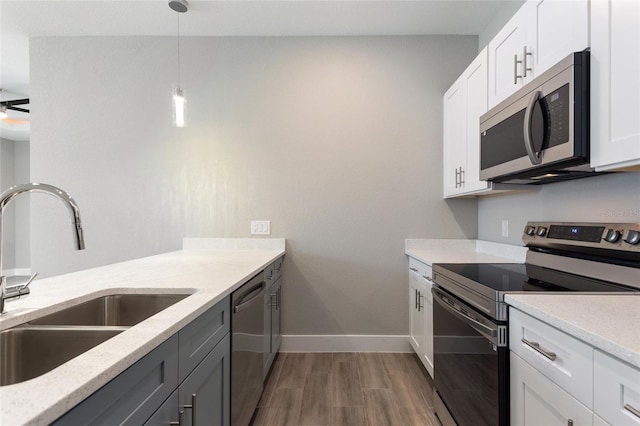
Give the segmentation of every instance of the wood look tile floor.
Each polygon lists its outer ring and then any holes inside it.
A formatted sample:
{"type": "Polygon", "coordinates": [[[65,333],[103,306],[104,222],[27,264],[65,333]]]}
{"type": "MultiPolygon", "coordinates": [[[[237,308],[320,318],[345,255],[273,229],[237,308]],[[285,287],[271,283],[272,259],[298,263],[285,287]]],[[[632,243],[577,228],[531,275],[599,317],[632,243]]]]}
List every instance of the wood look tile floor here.
{"type": "Polygon", "coordinates": [[[432,408],[432,381],[416,356],[408,353],[281,353],[275,361],[251,425],[257,426],[262,425],[274,426],[295,425],[365,426],[383,425],[396,426],[439,425],[432,408]]]}

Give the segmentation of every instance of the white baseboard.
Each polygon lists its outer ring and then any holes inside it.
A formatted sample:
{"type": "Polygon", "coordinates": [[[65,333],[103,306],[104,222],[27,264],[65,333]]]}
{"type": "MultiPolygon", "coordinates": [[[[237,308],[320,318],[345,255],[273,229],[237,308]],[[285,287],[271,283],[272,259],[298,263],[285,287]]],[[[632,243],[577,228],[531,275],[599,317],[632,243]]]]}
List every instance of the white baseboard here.
{"type": "Polygon", "coordinates": [[[403,335],[283,335],[282,338],[281,352],[413,352],[409,342],[409,336],[403,335]]]}

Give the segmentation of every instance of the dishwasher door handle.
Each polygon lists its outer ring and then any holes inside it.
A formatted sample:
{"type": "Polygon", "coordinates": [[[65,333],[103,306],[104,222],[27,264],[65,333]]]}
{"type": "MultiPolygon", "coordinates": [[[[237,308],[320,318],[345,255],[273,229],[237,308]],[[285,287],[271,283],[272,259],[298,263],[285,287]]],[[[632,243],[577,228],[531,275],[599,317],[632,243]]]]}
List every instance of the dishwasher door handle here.
{"type": "Polygon", "coordinates": [[[248,289],[239,299],[237,303],[233,307],[233,312],[236,313],[240,312],[245,309],[246,309],[261,295],[264,290],[266,286],[266,282],[262,281],[248,289]],[[246,300],[249,295],[255,292],[257,293],[254,296],[246,300]]]}

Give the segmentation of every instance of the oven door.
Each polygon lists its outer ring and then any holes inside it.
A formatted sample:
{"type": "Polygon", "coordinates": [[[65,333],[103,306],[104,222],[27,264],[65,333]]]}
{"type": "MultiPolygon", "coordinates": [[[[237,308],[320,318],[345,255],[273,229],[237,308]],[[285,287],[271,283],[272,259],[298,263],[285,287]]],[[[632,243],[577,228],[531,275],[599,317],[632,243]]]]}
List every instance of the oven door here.
{"type": "Polygon", "coordinates": [[[475,425],[508,425],[509,421],[508,354],[506,324],[499,324],[485,317],[470,306],[447,291],[434,285],[432,289],[433,299],[434,349],[434,381],[436,391],[458,426],[475,425]]]}

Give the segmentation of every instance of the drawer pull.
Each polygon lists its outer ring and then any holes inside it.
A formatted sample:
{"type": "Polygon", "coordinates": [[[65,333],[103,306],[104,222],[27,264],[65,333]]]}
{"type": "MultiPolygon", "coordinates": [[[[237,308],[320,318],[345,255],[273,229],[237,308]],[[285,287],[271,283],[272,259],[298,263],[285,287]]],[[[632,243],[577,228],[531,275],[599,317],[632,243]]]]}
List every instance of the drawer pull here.
{"type": "Polygon", "coordinates": [[[623,408],[631,413],[635,416],[639,418],[640,418],[640,410],[627,403],[628,404],[624,404],[623,408]]]}
{"type": "Polygon", "coordinates": [[[410,271],[416,272],[417,274],[418,270],[419,269],[412,267],[408,268],[410,269],[410,271]]]}
{"type": "Polygon", "coordinates": [[[539,343],[530,341],[522,337],[521,342],[530,347],[545,357],[552,361],[556,361],[556,353],[548,351],[545,350],[541,348],[539,343]]]}
{"type": "Polygon", "coordinates": [[[430,277],[426,275],[423,275],[423,278],[428,281],[431,282],[434,280],[430,277]]]}

